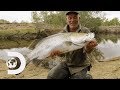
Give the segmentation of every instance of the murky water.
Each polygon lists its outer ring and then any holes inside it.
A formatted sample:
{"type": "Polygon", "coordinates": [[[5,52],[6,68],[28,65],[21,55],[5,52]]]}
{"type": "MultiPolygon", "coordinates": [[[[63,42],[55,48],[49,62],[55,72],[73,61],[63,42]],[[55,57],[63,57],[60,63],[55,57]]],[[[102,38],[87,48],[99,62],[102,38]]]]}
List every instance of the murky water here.
{"type": "Polygon", "coordinates": [[[96,36],[97,40],[99,44],[98,43],[97,50],[98,48],[101,54],[102,52],[103,57],[106,59],[108,59],[120,56],[120,35],[116,34],[111,34],[103,35],[105,34],[100,34],[96,36]]]}
{"type": "Polygon", "coordinates": [[[23,55],[25,55],[31,51],[32,50],[28,49],[28,46],[34,41],[32,40],[27,41],[25,40],[15,40],[17,41],[13,40],[15,41],[7,40],[0,40],[0,49],[1,47],[0,52],[0,59],[5,60],[7,60],[12,57],[8,56],[8,52],[18,52],[22,54],[23,55]]]}
{"type": "MultiPolygon", "coordinates": [[[[101,34],[97,35],[96,34],[96,38],[99,44],[98,45],[96,48],[98,49],[97,53],[99,53],[98,56],[100,56],[100,55],[104,57],[104,59],[107,59],[115,57],[120,56],[120,35],[110,34],[105,35],[101,34]]],[[[30,41],[20,40],[18,41],[0,41],[0,49],[1,47],[0,52],[0,59],[7,60],[10,58],[7,54],[7,52],[11,52],[15,51],[13,52],[18,52],[24,55],[25,55],[31,51],[31,50],[27,48],[30,44],[31,44],[32,40],[30,41]]],[[[103,58],[98,58],[101,59],[103,58]]]]}
{"type": "Polygon", "coordinates": [[[97,47],[103,54],[103,55],[105,59],[109,59],[115,57],[120,56],[120,40],[118,40],[115,44],[113,41],[109,40],[108,41],[104,40],[105,41],[100,42],[98,46],[97,47]]]}

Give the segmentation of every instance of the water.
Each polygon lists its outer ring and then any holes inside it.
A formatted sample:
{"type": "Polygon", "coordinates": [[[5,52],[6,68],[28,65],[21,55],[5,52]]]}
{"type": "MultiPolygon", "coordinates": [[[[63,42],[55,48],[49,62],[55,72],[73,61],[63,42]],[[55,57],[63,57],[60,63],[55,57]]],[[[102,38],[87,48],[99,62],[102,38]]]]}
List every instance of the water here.
{"type": "Polygon", "coordinates": [[[31,51],[32,50],[28,49],[28,46],[34,41],[32,40],[28,40],[30,41],[24,40],[19,40],[15,41],[14,39],[14,41],[8,40],[0,40],[0,49],[1,47],[0,52],[0,59],[5,60],[7,60],[12,57],[8,56],[7,52],[18,52],[22,54],[23,55],[25,55],[31,51]]]}
{"type": "MultiPolygon", "coordinates": [[[[97,49],[97,55],[92,54],[96,57],[100,56],[99,57],[103,56],[105,58],[103,59],[108,59],[113,58],[119,56],[120,56],[120,35],[116,34],[111,34],[103,35],[105,34],[103,34],[96,35],[96,38],[98,42],[98,46],[96,47],[97,49]]],[[[23,40],[15,41],[11,41],[7,40],[9,41],[0,41],[0,49],[1,47],[0,52],[0,59],[4,60],[8,60],[10,58],[7,54],[7,52],[11,51],[15,51],[20,53],[24,55],[25,55],[30,52],[31,52],[31,50],[27,48],[32,42],[34,40],[28,41],[23,40]]],[[[98,59],[102,59],[104,58],[100,58],[98,59]]]]}
{"type": "Polygon", "coordinates": [[[96,35],[97,40],[99,44],[98,44],[97,48],[100,52],[104,58],[105,59],[109,59],[120,56],[120,35],[118,34],[98,34],[100,35],[96,35]]]}
{"type": "Polygon", "coordinates": [[[22,54],[24,56],[32,51],[26,47],[22,47],[24,48],[17,48],[5,49],[0,50],[0,59],[5,60],[5,61],[11,58],[12,57],[8,56],[8,52],[18,52],[22,54]]]}
{"type": "Polygon", "coordinates": [[[104,59],[110,59],[111,58],[120,56],[120,40],[119,40],[115,43],[110,40],[106,41],[105,39],[104,41],[100,42],[98,46],[96,47],[104,54],[102,55],[106,58],[104,59]]]}

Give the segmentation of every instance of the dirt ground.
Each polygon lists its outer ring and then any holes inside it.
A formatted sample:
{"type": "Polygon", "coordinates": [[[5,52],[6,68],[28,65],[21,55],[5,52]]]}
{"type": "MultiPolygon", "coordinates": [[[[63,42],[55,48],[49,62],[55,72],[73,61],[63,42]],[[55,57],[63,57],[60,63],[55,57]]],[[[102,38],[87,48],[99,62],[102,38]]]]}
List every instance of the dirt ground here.
{"type": "Polygon", "coordinates": [[[8,70],[6,63],[4,61],[0,60],[0,79],[45,79],[49,70],[44,68],[45,67],[37,67],[33,64],[31,63],[25,68],[21,74],[17,75],[8,74],[7,70],[8,70]]]}
{"type": "MultiPolygon", "coordinates": [[[[94,62],[93,66],[92,67],[90,72],[89,72],[93,77],[93,79],[120,79],[120,58],[114,58],[113,60],[104,62],[94,62]]],[[[48,73],[49,69],[45,69],[44,67],[37,67],[31,63],[27,66],[21,74],[17,75],[13,75],[7,74],[7,71],[8,69],[5,62],[1,60],[0,61],[0,79],[46,79],[46,77],[48,73]]]]}

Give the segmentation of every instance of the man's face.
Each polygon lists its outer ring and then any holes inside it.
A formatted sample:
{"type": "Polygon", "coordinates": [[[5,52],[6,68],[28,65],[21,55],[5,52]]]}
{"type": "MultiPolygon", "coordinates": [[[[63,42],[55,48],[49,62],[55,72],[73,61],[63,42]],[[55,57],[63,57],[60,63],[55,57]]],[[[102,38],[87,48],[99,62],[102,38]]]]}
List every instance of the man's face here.
{"type": "Polygon", "coordinates": [[[70,14],[66,16],[67,22],[67,23],[71,29],[74,29],[78,27],[79,23],[79,15],[74,14],[70,14]]]}

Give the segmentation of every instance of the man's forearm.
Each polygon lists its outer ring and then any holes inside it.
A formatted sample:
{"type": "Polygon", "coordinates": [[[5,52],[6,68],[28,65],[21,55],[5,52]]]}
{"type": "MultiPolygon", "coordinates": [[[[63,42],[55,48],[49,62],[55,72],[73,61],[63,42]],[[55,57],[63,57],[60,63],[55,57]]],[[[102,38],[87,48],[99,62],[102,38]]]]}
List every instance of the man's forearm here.
{"type": "Polygon", "coordinates": [[[84,52],[88,53],[88,54],[92,52],[94,48],[90,49],[89,49],[85,47],[84,48],[84,52]]]}

